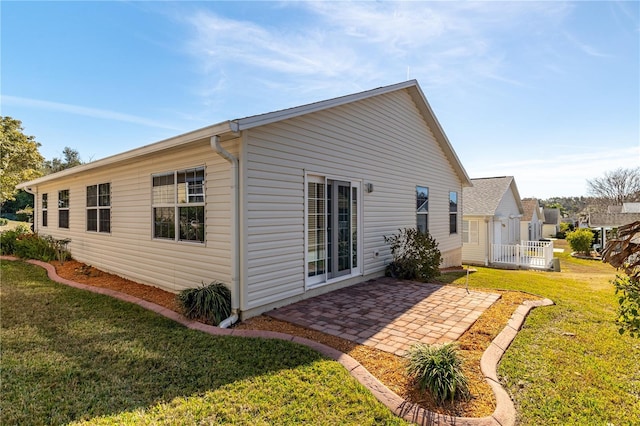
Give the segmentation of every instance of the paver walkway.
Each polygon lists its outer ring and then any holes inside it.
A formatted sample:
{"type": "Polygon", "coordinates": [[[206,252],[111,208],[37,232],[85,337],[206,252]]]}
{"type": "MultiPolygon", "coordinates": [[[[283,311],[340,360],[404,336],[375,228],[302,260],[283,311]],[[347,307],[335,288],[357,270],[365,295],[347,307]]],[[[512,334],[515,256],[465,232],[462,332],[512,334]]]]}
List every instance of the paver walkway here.
{"type": "Polygon", "coordinates": [[[499,294],[471,291],[457,287],[397,280],[390,278],[380,278],[331,292],[267,312],[269,316],[333,335],[355,342],[399,355],[404,355],[409,347],[416,342],[431,344],[455,341],[478,319],[481,314],[499,298],[499,294]]]}

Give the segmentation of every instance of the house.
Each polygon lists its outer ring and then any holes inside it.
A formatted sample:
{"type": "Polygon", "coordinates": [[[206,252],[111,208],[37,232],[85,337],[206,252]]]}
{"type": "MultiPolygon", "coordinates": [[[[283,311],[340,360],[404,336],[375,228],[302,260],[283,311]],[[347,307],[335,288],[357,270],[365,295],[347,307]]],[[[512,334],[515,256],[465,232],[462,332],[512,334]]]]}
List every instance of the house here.
{"type": "Polygon", "coordinates": [[[521,231],[520,231],[522,239],[533,241],[539,241],[542,237],[542,229],[544,221],[544,211],[540,206],[538,200],[534,198],[524,198],[522,202],[524,210],[524,214],[520,223],[521,231]]]}
{"type": "Polygon", "coordinates": [[[462,259],[464,263],[471,264],[489,265],[492,261],[492,248],[494,244],[512,245],[520,243],[520,221],[524,212],[522,202],[514,179],[511,175],[501,177],[495,177],[471,179],[473,186],[463,188],[463,240],[462,259]]]}
{"type": "Polygon", "coordinates": [[[560,230],[560,225],[562,221],[562,216],[559,208],[548,208],[544,207],[543,210],[544,216],[544,220],[542,228],[542,236],[545,238],[552,237],[550,238],[555,238],[557,234],[560,230]]]}
{"type": "Polygon", "coordinates": [[[609,206],[608,213],[589,213],[587,224],[589,228],[597,231],[597,242],[593,247],[598,250],[605,247],[608,241],[612,237],[611,233],[618,228],[640,220],[640,207],[640,203],[624,203],[623,206],[609,206]]]}
{"type": "Polygon", "coordinates": [[[383,237],[395,234],[400,228],[415,227],[428,231],[438,242],[445,268],[462,265],[462,189],[472,184],[416,80],[266,114],[227,121],[27,182],[19,186],[36,195],[35,219],[37,232],[59,238],[70,238],[69,249],[75,259],[111,273],[176,292],[218,279],[231,287],[233,314],[248,317],[285,304],[382,275],[392,256],[383,237]]]}

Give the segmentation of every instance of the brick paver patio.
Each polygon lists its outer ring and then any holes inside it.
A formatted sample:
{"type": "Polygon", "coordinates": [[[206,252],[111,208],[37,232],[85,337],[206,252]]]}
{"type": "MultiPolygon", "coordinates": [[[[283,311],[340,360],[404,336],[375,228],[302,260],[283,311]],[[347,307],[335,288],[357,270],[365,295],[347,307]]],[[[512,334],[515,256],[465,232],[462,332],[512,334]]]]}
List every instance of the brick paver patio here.
{"type": "Polygon", "coordinates": [[[380,278],[335,291],[299,302],[268,312],[269,316],[333,335],[402,356],[412,344],[418,342],[431,344],[455,341],[473,324],[486,309],[499,299],[500,295],[491,293],[472,291],[456,287],[396,280],[389,278],[380,278]]]}

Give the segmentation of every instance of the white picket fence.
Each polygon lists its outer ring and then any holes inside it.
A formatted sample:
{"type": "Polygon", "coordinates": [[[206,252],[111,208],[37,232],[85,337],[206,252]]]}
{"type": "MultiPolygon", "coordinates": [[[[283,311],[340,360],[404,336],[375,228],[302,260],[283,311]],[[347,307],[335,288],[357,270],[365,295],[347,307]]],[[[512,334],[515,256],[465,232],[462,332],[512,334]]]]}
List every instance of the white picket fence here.
{"type": "Polygon", "coordinates": [[[521,241],[521,244],[512,245],[492,244],[492,263],[514,265],[518,267],[525,267],[539,269],[550,269],[553,259],[553,242],[537,241],[521,241]]]}

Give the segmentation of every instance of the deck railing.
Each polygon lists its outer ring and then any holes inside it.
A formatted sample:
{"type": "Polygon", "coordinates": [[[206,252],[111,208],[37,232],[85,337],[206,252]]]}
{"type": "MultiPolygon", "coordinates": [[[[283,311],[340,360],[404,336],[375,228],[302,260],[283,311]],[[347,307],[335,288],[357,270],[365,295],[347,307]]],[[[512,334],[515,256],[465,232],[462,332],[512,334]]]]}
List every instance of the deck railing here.
{"type": "Polygon", "coordinates": [[[521,244],[512,245],[492,244],[492,263],[496,263],[514,265],[520,267],[547,269],[551,267],[553,258],[553,241],[521,241],[521,244]]]}

